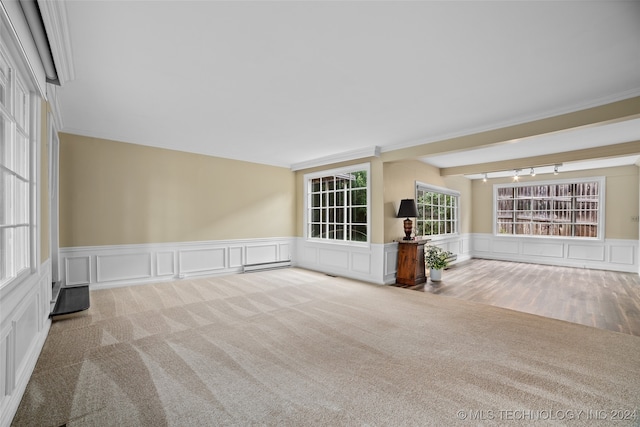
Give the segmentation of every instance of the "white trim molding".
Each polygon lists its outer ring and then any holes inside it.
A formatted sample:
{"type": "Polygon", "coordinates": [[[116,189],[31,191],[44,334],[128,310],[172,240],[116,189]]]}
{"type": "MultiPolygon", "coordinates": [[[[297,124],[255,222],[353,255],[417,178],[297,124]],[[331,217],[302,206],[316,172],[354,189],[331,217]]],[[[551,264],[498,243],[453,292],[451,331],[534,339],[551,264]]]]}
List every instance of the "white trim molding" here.
{"type": "Polygon", "coordinates": [[[62,110],[59,93],[60,93],[60,87],[49,83],[47,83],[46,87],[47,91],[47,95],[53,119],[53,126],[56,133],[60,130],[64,128],[64,124],[62,114],[62,110]]]}
{"type": "MultiPolygon", "coordinates": [[[[346,244],[319,242],[298,237],[296,247],[295,266],[328,274],[360,280],[381,285],[390,285],[396,283],[398,243],[394,242],[382,244],[371,244],[367,246],[357,246],[346,244]]],[[[452,252],[458,256],[455,263],[470,259],[470,234],[463,234],[439,238],[430,243],[452,252]]]]}
{"type": "Polygon", "coordinates": [[[605,239],[601,240],[568,238],[550,238],[515,236],[497,236],[487,233],[477,233],[472,235],[471,254],[473,258],[478,258],[561,266],[638,273],[638,253],[639,241],[627,239],[605,239]]]}
{"type": "Polygon", "coordinates": [[[179,279],[196,276],[242,273],[244,265],[251,264],[290,261],[294,250],[295,240],[291,238],[264,238],[260,239],[226,240],[216,241],[123,245],[60,248],[60,259],[63,266],[61,279],[66,286],[83,285],[90,285],[91,289],[104,288],[179,279]]]}
{"type": "Polygon", "coordinates": [[[310,240],[303,238],[298,238],[296,244],[295,266],[328,274],[355,279],[378,284],[384,284],[385,245],[381,244],[358,245],[310,240]]]}
{"type": "Polygon", "coordinates": [[[345,152],[323,157],[308,161],[296,163],[291,165],[290,169],[295,172],[300,170],[312,168],[314,167],[325,166],[351,160],[364,159],[371,157],[380,157],[381,148],[377,146],[373,146],[362,149],[345,152]]]}
{"type": "Polygon", "coordinates": [[[9,426],[17,410],[47,336],[51,323],[49,317],[52,288],[49,259],[37,269],[37,273],[29,275],[26,279],[14,286],[0,288],[0,304],[3,308],[0,312],[0,378],[0,426],[9,426]]]}
{"type": "Polygon", "coordinates": [[[49,1],[37,0],[38,5],[45,29],[56,68],[58,80],[61,85],[67,82],[75,79],[75,75],[70,37],[66,7],[66,2],[62,1],[49,1]]]}

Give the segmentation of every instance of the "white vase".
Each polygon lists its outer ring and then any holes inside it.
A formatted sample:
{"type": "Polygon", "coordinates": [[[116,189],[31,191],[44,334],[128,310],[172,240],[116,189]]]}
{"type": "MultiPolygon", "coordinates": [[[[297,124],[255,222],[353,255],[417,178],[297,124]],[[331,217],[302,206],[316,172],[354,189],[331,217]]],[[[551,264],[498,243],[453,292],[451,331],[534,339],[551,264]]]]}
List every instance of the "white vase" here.
{"type": "Polygon", "coordinates": [[[442,275],[442,269],[435,269],[431,268],[430,271],[430,277],[431,281],[436,282],[437,282],[441,281],[442,275]]]}

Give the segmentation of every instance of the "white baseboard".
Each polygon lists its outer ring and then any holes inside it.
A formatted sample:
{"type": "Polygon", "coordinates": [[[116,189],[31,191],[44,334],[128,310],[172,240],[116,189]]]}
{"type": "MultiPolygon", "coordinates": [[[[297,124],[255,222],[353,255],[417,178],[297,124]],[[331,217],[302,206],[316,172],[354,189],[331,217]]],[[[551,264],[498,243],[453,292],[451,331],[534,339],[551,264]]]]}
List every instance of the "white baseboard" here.
{"type": "Polygon", "coordinates": [[[60,257],[62,266],[61,277],[66,286],[79,285],[88,285],[94,289],[155,282],[199,276],[239,273],[243,271],[244,265],[274,262],[291,261],[295,243],[294,238],[266,238],[254,239],[156,244],[100,246],[61,248],[60,257]]]}

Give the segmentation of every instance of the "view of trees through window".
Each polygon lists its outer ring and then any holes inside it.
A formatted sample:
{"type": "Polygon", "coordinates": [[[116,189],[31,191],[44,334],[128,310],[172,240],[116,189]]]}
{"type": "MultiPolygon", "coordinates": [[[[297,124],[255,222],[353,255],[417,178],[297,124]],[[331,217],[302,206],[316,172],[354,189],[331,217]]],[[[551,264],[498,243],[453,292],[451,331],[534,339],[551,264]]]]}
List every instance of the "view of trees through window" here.
{"type": "Polygon", "coordinates": [[[601,183],[597,181],[586,182],[530,185],[514,185],[498,186],[496,193],[496,232],[500,235],[510,234],[515,235],[580,237],[598,238],[598,234],[600,215],[600,199],[601,183]]]}
{"type": "Polygon", "coordinates": [[[436,191],[430,187],[417,185],[417,198],[418,216],[416,219],[416,236],[427,236],[453,234],[457,233],[458,211],[458,195],[436,191]]]}
{"type": "Polygon", "coordinates": [[[317,177],[308,180],[308,237],[313,238],[344,241],[368,242],[367,187],[368,174],[366,170],[355,170],[349,172],[330,174],[325,176],[317,177]]]}

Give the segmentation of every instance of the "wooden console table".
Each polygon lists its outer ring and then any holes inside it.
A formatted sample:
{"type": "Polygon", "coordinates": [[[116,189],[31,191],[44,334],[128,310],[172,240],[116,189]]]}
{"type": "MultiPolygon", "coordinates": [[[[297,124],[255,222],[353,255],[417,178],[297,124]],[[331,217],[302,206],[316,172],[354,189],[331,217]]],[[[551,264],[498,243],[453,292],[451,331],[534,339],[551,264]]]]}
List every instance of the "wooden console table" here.
{"type": "Polygon", "coordinates": [[[415,240],[411,241],[398,241],[398,256],[397,263],[396,284],[403,286],[415,286],[426,282],[425,263],[424,256],[424,248],[428,240],[415,240]]]}

